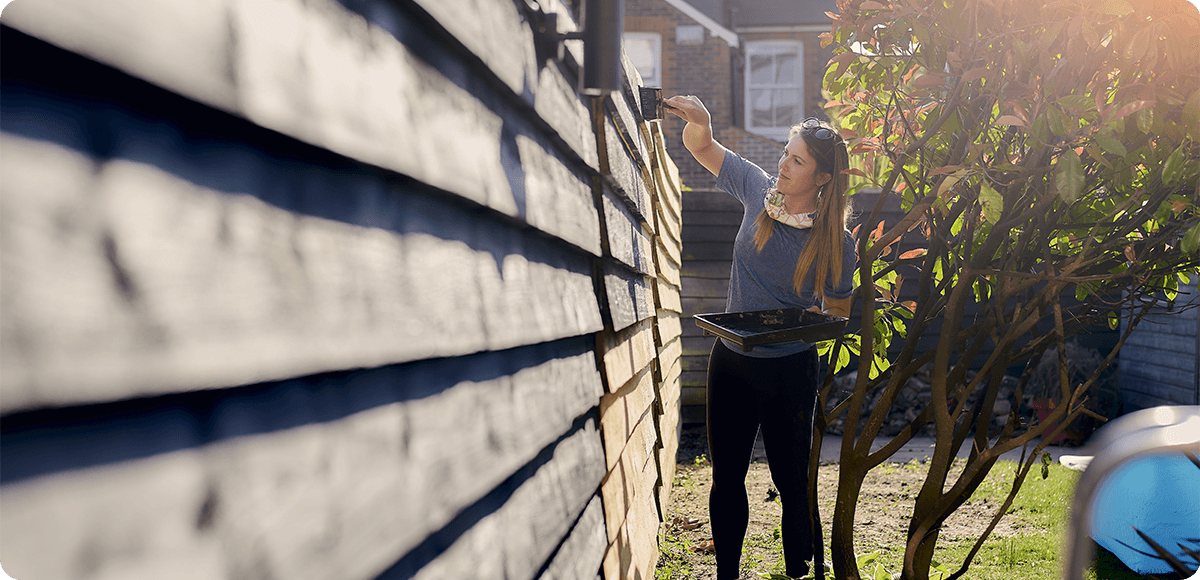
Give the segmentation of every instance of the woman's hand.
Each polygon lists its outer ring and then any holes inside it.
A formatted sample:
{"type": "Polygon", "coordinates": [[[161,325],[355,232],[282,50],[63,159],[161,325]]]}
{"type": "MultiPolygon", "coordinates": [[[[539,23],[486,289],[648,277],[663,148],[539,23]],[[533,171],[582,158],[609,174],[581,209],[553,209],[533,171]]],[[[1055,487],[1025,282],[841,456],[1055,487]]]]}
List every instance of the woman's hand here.
{"type": "Polygon", "coordinates": [[[711,122],[711,116],[698,97],[689,96],[674,96],[663,100],[664,110],[686,121],[682,136],[684,145],[697,161],[714,175],[719,175],[726,149],[714,140],[711,122]]]}

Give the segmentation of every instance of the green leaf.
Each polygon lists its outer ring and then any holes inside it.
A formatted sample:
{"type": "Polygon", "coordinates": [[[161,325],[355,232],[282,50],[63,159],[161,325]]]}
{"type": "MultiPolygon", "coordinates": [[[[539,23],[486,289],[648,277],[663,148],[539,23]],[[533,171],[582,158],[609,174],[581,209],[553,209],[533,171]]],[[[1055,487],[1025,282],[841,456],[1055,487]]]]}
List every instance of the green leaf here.
{"type": "Polygon", "coordinates": [[[1123,143],[1111,136],[1105,133],[1097,133],[1095,139],[1102,149],[1108,153],[1121,157],[1125,157],[1128,153],[1126,148],[1123,143]]]}
{"type": "Polygon", "coordinates": [[[1182,143],[1167,158],[1162,167],[1162,172],[1161,176],[1164,185],[1168,187],[1173,187],[1178,184],[1182,177],[1183,171],[1187,160],[1182,143]]]}
{"type": "Polygon", "coordinates": [[[993,225],[998,221],[1003,209],[1003,200],[1000,194],[989,185],[986,181],[980,184],[980,189],[979,198],[984,210],[984,220],[993,225]]]}
{"type": "Polygon", "coordinates": [[[1068,149],[1059,158],[1056,164],[1055,184],[1061,199],[1068,203],[1075,203],[1084,185],[1084,175],[1080,156],[1072,149],[1068,149]]]}
{"type": "Polygon", "coordinates": [[[1197,224],[1190,229],[1183,237],[1180,248],[1186,254],[1196,254],[1198,249],[1200,249],[1200,224],[1197,224]]]}

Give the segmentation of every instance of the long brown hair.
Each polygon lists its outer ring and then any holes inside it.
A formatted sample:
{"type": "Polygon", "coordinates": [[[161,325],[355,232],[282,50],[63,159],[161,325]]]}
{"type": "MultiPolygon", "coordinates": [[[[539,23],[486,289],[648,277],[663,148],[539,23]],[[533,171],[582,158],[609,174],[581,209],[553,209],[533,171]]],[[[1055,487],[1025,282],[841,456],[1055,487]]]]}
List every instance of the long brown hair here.
{"type": "MultiPolygon", "coordinates": [[[[832,177],[819,191],[816,214],[808,239],[799,256],[793,277],[794,288],[799,295],[810,268],[816,263],[814,286],[814,294],[823,300],[826,280],[840,280],[842,272],[844,237],[851,209],[845,194],[848,187],[848,175],[844,173],[848,166],[848,154],[844,143],[835,129],[822,121],[818,126],[807,129],[801,125],[794,125],[789,132],[789,141],[798,134],[803,138],[820,171],[832,177]],[[834,138],[821,140],[815,136],[816,128],[824,128],[833,132],[834,138]]],[[[764,209],[757,217],[754,242],[759,253],[773,233],[775,222],[764,209]]],[[[771,192],[778,191],[773,186],[771,192]]]]}

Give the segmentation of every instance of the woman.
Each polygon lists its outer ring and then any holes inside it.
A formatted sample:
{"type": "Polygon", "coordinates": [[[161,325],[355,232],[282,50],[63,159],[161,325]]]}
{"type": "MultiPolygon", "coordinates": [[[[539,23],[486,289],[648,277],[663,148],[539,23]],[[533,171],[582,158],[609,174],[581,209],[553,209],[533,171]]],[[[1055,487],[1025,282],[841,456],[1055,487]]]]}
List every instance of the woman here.
{"type": "MultiPolygon", "coordinates": [[[[669,111],[687,122],[683,132],[684,145],[701,165],[717,177],[717,186],[737,198],[746,208],[735,242],[726,312],[799,307],[847,317],[856,262],[853,240],[846,228],[847,150],[834,129],[811,117],[793,128],[774,177],[714,141],[710,115],[700,100],[688,95],[663,100],[669,111]]],[[[748,352],[722,339],[714,344],[708,367],[707,429],[713,480],[709,504],[718,580],[737,578],[749,511],[745,480],[760,425],[772,477],[783,501],[782,535],[787,575],[796,578],[806,575],[814,555],[807,486],[818,376],[818,357],[812,344],[797,342],[760,346],[748,352]]]]}

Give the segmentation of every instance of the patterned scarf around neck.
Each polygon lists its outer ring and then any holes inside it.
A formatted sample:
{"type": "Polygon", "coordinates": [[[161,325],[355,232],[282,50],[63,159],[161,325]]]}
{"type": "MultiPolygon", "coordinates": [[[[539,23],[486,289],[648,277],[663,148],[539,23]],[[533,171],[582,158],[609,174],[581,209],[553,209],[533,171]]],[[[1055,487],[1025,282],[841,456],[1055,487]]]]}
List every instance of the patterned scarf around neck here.
{"type": "Polygon", "coordinates": [[[766,195],[764,201],[764,207],[769,216],[779,222],[789,226],[801,229],[811,228],[813,224],[813,217],[816,213],[806,214],[789,214],[786,210],[784,204],[784,195],[777,191],[769,191],[766,195]]]}

